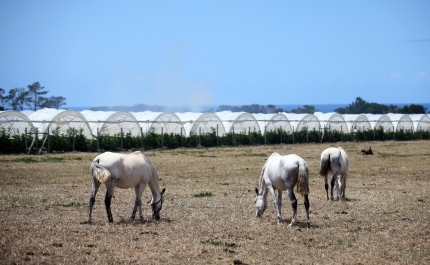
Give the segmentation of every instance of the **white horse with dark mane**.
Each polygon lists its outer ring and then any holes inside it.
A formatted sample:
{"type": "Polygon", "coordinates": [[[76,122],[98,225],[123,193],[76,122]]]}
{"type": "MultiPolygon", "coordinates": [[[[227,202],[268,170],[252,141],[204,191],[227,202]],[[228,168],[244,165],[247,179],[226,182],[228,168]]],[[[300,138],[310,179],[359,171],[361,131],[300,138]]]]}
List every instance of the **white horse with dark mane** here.
{"type": "Polygon", "coordinates": [[[142,152],[138,151],[130,154],[125,154],[106,152],[96,157],[92,162],[90,168],[92,176],[92,191],[89,204],[89,216],[88,221],[82,223],[91,223],[92,211],[98,189],[103,182],[107,189],[105,199],[105,204],[109,222],[113,222],[113,219],[110,205],[116,187],[124,189],[135,188],[136,198],[131,218],[135,219],[137,208],[139,208],[139,215],[143,220],[141,195],[148,184],[152,194],[151,204],[154,219],[160,219],[160,212],[164,200],[163,196],[165,189],[160,191],[158,175],[154,167],[148,158],[142,152]]]}
{"type": "Polygon", "coordinates": [[[296,222],[297,208],[297,200],[294,193],[294,187],[297,186],[297,192],[304,196],[304,204],[307,216],[307,227],[310,228],[309,207],[310,205],[308,197],[309,189],[309,168],[307,162],[297,155],[293,154],[282,156],[275,152],[268,158],[261,171],[259,183],[259,189],[255,188],[257,195],[255,200],[256,212],[256,217],[261,217],[264,212],[268,207],[267,194],[270,193],[273,199],[277,213],[278,225],[281,221],[282,191],[286,191],[287,194],[291,202],[293,211],[290,227],[296,222]],[[275,189],[278,190],[278,196],[275,195],[275,189]]]}
{"type": "Polygon", "coordinates": [[[337,199],[341,198],[344,199],[345,197],[346,180],[348,175],[349,166],[349,162],[348,157],[346,153],[342,147],[335,148],[333,147],[329,147],[323,151],[321,155],[320,168],[319,174],[324,177],[326,194],[327,194],[327,200],[329,200],[328,189],[327,176],[329,172],[332,172],[331,187],[331,200],[333,200],[333,189],[336,185],[337,195],[337,199]]]}

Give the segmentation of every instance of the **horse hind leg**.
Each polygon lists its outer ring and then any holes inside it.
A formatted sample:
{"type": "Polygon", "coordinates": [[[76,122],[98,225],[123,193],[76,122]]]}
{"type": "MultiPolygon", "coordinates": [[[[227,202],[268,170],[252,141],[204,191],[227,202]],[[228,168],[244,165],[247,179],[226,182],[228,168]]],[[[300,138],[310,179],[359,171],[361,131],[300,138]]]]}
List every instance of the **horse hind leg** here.
{"type": "Polygon", "coordinates": [[[106,184],[107,189],[105,199],[105,203],[108,220],[108,221],[112,223],[113,221],[113,219],[111,209],[111,202],[114,192],[115,188],[115,184],[113,184],[111,183],[110,185],[106,184]]]}
{"type": "Polygon", "coordinates": [[[340,188],[340,197],[341,199],[345,199],[345,195],[346,183],[347,174],[343,174],[345,175],[340,176],[340,182],[339,180],[340,184],[339,182],[340,188]]]}
{"type": "Polygon", "coordinates": [[[297,214],[297,200],[294,193],[292,189],[290,188],[291,189],[287,189],[287,194],[290,199],[292,207],[292,217],[291,222],[288,226],[288,227],[292,227],[296,222],[297,214]]]}
{"type": "Polygon", "coordinates": [[[326,192],[327,200],[329,200],[328,189],[328,182],[327,184],[328,177],[327,176],[328,175],[324,176],[325,188],[326,192]]]}
{"type": "Polygon", "coordinates": [[[96,178],[93,178],[92,181],[92,191],[91,196],[89,202],[89,216],[87,221],[81,222],[83,224],[91,224],[92,220],[92,213],[93,207],[98,190],[101,184],[96,178]]]}
{"type": "Polygon", "coordinates": [[[304,195],[304,203],[306,211],[307,219],[307,227],[310,228],[310,224],[309,209],[310,205],[308,195],[304,195]]]}
{"type": "Polygon", "coordinates": [[[337,173],[338,172],[334,173],[331,181],[331,200],[334,200],[333,190],[336,185],[337,199],[339,199],[339,195],[338,190],[339,192],[339,186],[337,180],[338,178],[337,173]]]}

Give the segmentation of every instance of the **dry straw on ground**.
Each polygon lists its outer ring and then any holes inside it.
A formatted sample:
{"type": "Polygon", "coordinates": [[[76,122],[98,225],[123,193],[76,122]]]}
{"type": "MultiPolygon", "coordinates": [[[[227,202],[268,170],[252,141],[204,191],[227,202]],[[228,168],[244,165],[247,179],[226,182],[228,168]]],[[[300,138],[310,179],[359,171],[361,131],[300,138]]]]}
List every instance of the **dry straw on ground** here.
{"type": "MultiPolygon", "coordinates": [[[[341,143],[350,158],[350,173],[347,184],[345,201],[327,201],[322,178],[318,174],[320,154],[329,144],[302,144],[269,146],[199,149],[184,149],[146,152],[159,173],[162,187],[166,187],[165,201],[161,215],[162,221],[150,220],[151,210],[149,205],[144,205],[145,220],[129,221],[134,200],[134,191],[117,189],[112,204],[114,223],[108,224],[103,200],[105,188],[100,189],[94,209],[92,226],[79,224],[87,219],[91,182],[88,165],[97,154],[77,153],[41,156],[0,156],[0,264],[277,264],[425,264],[430,262],[430,141],[388,142],[341,143]],[[273,202],[260,220],[255,218],[254,197],[260,171],[266,159],[274,150],[282,154],[294,153],[304,158],[310,166],[311,229],[306,229],[303,198],[298,196],[298,225],[287,229],[291,216],[291,206],[287,196],[283,196],[283,224],[277,225],[273,202]],[[360,150],[372,145],[374,156],[361,155],[360,150]]],[[[143,201],[150,200],[150,190],[144,192],[143,201]]]]}

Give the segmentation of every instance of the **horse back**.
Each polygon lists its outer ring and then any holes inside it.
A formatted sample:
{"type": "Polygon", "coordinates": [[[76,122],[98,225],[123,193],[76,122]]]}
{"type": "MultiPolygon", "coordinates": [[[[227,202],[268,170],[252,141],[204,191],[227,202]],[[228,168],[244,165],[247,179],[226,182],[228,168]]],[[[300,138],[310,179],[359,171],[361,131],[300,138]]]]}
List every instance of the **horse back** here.
{"type": "Polygon", "coordinates": [[[111,178],[115,182],[117,187],[122,188],[129,188],[134,187],[141,182],[148,183],[153,173],[152,166],[146,156],[142,152],[138,151],[130,154],[124,154],[118,153],[106,152],[100,155],[96,158],[101,166],[105,168],[110,172],[112,176],[111,178]]]}
{"type": "Polygon", "coordinates": [[[275,189],[284,190],[292,188],[296,185],[298,179],[299,173],[300,161],[304,162],[301,164],[305,167],[304,174],[308,175],[309,170],[308,165],[305,160],[298,156],[294,154],[282,156],[275,156],[267,163],[266,168],[266,178],[268,178],[275,189]]]}

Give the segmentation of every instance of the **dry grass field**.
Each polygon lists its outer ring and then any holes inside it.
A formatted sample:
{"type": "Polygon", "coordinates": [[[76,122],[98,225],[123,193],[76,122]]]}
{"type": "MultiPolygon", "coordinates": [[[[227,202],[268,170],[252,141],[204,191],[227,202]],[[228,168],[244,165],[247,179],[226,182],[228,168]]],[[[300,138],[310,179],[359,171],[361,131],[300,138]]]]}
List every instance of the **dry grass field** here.
{"type": "Polygon", "coordinates": [[[88,203],[91,190],[90,163],[97,153],[73,153],[39,156],[12,155],[0,157],[0,264],[270,264],[430,264],[430,141],[409,142],[383,142],[341,143],[350,158],[350,172],[347,182],[345,201],[326,201],[323,178],[318,175],[320,153],[326,148],[337,144],[303,144],[248,147],[231,147],[204,149],[183,149],[146,152],[159,174],[162,188],[167,188],[160,221],[151,220],[151,208],[146,202],[152,197],[148,187],[143,196],[145,221],[129,221],[134,201],[134,189],[116,189],[112,205],[114,223],[108,223],[104,203],[105,186],[101,187],[93,210],[93,225],[79,224],[88,218],[88,203]],[[287,196],[283,196],[283,222],[278,226],[273,204],[269,196],[269,208],[261,218],[255,218],[254,197],[260,171],[267,157],[274,151],[285,154],[295,153],[304,158],[310,166],[310,206],[311,229],[306,228],[303,198],[298,195],[298,223],[292,228],[287,227],[291,217],[291,205],[287,196]],[[363,156],[358,151],[372,145],[373,156],[363,156]]]}

